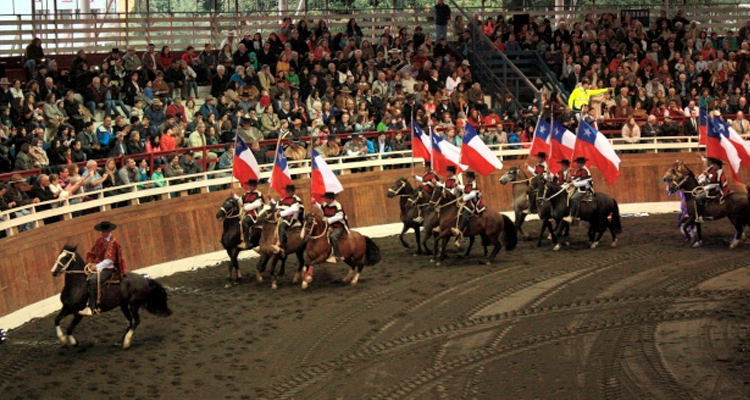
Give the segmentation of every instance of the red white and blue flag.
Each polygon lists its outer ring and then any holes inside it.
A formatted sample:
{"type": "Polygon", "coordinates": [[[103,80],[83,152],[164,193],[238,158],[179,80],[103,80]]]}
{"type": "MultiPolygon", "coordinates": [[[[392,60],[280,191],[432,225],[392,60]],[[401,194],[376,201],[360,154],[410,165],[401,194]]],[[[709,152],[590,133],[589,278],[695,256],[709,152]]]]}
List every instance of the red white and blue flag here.
{"type": "Polygon", "coordinates": [[[275,191],[283,196],[286,194],[285,190],[286,186],[292,184],[291,174],[288,165],[288,161],[282,146],[278,146],[271,177],[271,186],[275,191]]]}
{"type": "Polygon", "coordinates": [[[732,169],[735,181],[737,181],[737,177],[740,166],[743,161],[735,145],[729,138],[729,128],[726,123],[715,117],[709,117],[707,122],[708,124],[706,146],[706,153],[709,158],[714,158],[728,162],[732,169]]]}
{"type": "Polygon", "coordinates": [[[316,150],[312,150],[312,195],[317,202],[322,202],[325,192],[341,193],[344,189],[340,182],[320,154],[316,150]]]}
{"type": "Polygon", "coordinates": [[[425,133],[418,124],[414,123],[413,126],[412,145],[413,157],[417,157],[427,161],[431,160],[432,148],[432,142],[429,134],[425,133]]]}
{"type": "Polygon", "coordinates": [[[540,116],[535,129],[531,147],[530,149],[529,156],[533,157],[538,155],[539,152],[544,153],[548,156],[550,156],[550,151],[551,129],[548,122],[540,116]]]}
{"type": "Polygon", "coordinates": [[[241,138],[238,137],[235,144],[235,152],[232,175],[243,185],[246,185],[248,181],[252,179],[257,180],[260,178],[260,168],[252,152],[241,138]]]}
{"type": "Polygon", "coordinates": [[[463,139],[463,144],[461,148],[461,162],[472,168],[477,172],[485,176],[495,171],[503,168],[503,164],[492,152],[481,139],[474,128],[466,122],[465,127],[465,133],[463,139]]]}
{"type": "Polygon", "coordinates": [[[559,162],[564,159],[570,161],[572,160],[576,142],[576,135],[564,126],[552,120],[551,125],[551,136],[550,145],[551,149],[548,158],[549,165],[548,166],[553,173],[558,173],[561,169],[559,162]]]}
{"type": "Polygon", "coordinates": [[[615,152],[611,144],[604,135],[589,124],[585,120],[581,120],[573,154],[573,158],[584,157],[589,159],[591,165],[598,167],[602,172],[607,182],[611,185],[613,185],[620,173],[619,169],[620,159],[615,152]]]}
{"type": "Polygon", "coordinates": [[[460,164],[461,154],[461,150],[451,143],[443,139],[432,131],[431,133],[433,154],[433,161],[432,168],[441,175],[447,175],[447,166],[452,165],[456,167],[458,173],[469,168],[465,165],[460,164]]]}
{"type": "Polygon", "coordinates": [[[703,108],[699,108],[699,145],[707,145],[707,138],[708,116],[707,111],[703,108]]]}

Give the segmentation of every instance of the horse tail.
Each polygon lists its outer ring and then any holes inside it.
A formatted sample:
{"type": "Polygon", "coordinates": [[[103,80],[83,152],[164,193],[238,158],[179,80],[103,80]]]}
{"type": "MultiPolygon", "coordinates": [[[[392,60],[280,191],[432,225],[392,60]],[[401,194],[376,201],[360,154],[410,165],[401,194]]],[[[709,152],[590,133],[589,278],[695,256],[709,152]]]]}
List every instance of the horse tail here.
{"type": "Polygon", "coordinates": [[[510,251],[516,248],[518,242],[517,231],[512,220],[506,215],[502,213],[503,221],[503,239],[506,251],[510,251]]]}
{"type": "Polygon", "coordinates": [[[622,232],[622,227],[621,225],[619,207],[617,201],[614,199],[612,199],[614,205],[611,218],[612,227],[615,234],[621,234],[622,232]]]}
{"type": "Polygon", "coordinates": [[[381,258],[381,254],[380,249],[376,243],[370,238],[366,236],[363,236],[366,244],[365,251],[365,257],[364,262],[365,260],[364,266],[373,266],[380,262],[381,258]]]}
{"type": "Polygon", "coordinates": [[[152,314],[161,317],[169,317],[172,313],[167,304],[167,293],[163,286],[153,279],[148,279],[149,291],[145,305],[146,310],[152,314]]]}

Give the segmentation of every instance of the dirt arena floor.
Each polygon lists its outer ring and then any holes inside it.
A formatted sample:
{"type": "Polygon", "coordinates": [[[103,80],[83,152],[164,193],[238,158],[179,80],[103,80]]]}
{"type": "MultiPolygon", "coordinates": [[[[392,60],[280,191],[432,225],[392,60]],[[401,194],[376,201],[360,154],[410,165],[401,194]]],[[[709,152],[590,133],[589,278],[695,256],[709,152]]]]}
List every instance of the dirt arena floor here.
{"type": "MultiPolygon", "coordinates": [[[[495,265],[485,266],[479,256],[463,260],[453,249],[447,262],[439,267],[401,247],[395,237],[377,240],[385,257],[379,265],[366,269],[357,287],[340,283],[347,270],[344,265],[318,268],[311,288],[306,291],[292,285],[289,272],[278,290],[272,291],[269,283],[247,283],[225,290],[225,265],[159,279],[168,288],[173,316],[165,320],[146,314],[128,352],[113,346],[124,330],[124,318],[116,311],[83,321],[75,335],[82,345],[65,349],[56,341],[52,316],[35,320],[9,333],[9,341],[0,347],[0,399],[563,399],[750,399],[750,242],[729,251],[730,225],[725,221],[705,225],[706,245],[698,250],[685,246],[675,227],[675,214],[623,219],[624,232],[616,248],[610,247],[608,235],[597,250],[588,249],[581,226],[573,230],[570,247],[554,253],[547,242],[538,250],[531,241],[522,242],[514,252],[501,252],[495,265]]],[[[530,231],[538,231],[539,222],[527,224],[530,231]]],[[[252,268],[250,262],[242,263],[246,276],[252,268]]]]}

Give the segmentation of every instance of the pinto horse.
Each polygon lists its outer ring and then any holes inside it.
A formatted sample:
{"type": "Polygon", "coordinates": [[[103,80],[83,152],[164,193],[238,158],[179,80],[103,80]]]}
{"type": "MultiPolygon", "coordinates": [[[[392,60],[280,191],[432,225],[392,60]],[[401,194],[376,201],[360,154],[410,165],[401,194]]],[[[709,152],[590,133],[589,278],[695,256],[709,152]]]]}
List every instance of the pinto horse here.
{"type": "MultiPolygon", "coordinates": [[[[683,194],[682,208],[683,216],[680,223],[680,230],[686,241],[693,239],[693,247],[699,247],[702,243],[702,233],[701,224],[695,222],[696,216],[696,205],[695,198],[701,188],[692,171],[682,161],[677,160],[667,171],[663,177],[667,192],[670,196],[679,191],[683,194]],[[695,228],[695,238],[691,234],[692,228],[695,228]]],[[[721,201],[707,201],[705,208],[706,218],[716,220],[727,217],[736,230],[729,247],[734,248],[738,245],[745,225],[750,223],[750,202],[741,185],[738,192],[731,192],[721,201]]]]}
{"type": "MultiPolygon", "coordinates": [[[[305,217],[302,233],[302,238],[307,240],[305,251],[305,266],[302,270],[302,288],[305,289],[312,280],[312,270],[314,266],[325,262],[332,255],[332,248],[328,235],[329,225],[322,217],[310,211],[305,217]]],[[[373,266],[381,260],[380,249],[372,239],[352,230],[350,230],[339,239],[339,252],[345,263],[350,266],[350,271],[342,282],[350,282],[352,286],[357,284],[364,266],[373,266]]]]}
{"type": "MultiPolygon", "coordinates": [[[[241,275],[238,258],[240,252],[253,249],[259,245],[261,234],[261,228],[259,223],[252,226],[249,238],[250,242],[245,250],[238,247],[241,242],[240,217],[240,207],[236,199],[231,195],[224,202],[217,212],[216,215],[217,220],[223,221],[223,232],[220,242],[229,255],[230,261],[228,268],[228,282],[225,287],[238,284],[241,280],[241,275]]],[[[266,209],[264,208],[257,216],[259,222],[266,210],[266,209]]],[[[261,281],[263,281],[259,271],[255,277],[261,281]]],[[[265,269],[265,263],[258,268],[258,271],[265,269]]]]}
{"type": "MultiPolygon", "coordinates": [[[[481,235],[484,244],[493,245],[493,249],[486,261],[488,265],[492,262],[502,247],[499,238],[501,234],[507,251],[515,249],[517,242],[517,235],[516,228],[509,228],[514,225],[508,216],[487,209],[480,215],[473,215],[464,235],[469,237],[481,235]]],[[[457,226],[457,218],[463,206],[459,202],[460,198],[455,197],[450,191],[442,187],[437,187],[433,195],[436,209],[440,210],[439,234],[435,241],[434,250],[436,257],[436,265],[440,265],[441,261],[445,259],[445,249],[449,238],[453,236],[452,229],[457,226]],[[442,246],[438,247],[442,239],[442,246]]]]}
{"type": "MultiPolygon", "coordinates": [[[[282,223],[281,218],[275,217],[276,213],[276,208],[273,204],[266,217],[261,220],[261,233],[259,245],[260,258],[258,262],[258,274],[262,273],[270,258],[271,263],[272,289],[277,289],[277,283],[278,277],[284,275],[287,256],[291,254],[295,254],[299,263],[298,269],[293,281],[294,284],[299,280],[301,271],[304,266],[304,253],[306,242],[301,236],[301,226],[298,224],[292,226],[287,229],[287,237],[286,246],[282,247],[283,254],[275,253],[271,247],[279,241],[279,224],[282,223]],[[282,262],[277,274],[276,265],[280,261],[282,262]]],[[[258,277],[259,281],[263,279],[258,277]]]]}
{"type": "MultiPolygon", "coordinates": [[[[403,226],[399,238],[402,244],[406,248],[410,248],[409,244],[404,240],[404,236],[410,229],[414,230],[418,248],[417,255],[422,255],[422,244],[420,228],[423,224],[414,221],[418,214],[418,208],[422,204],[417,204],[422,198],[421,192],[412,187],[407,178],[401,177],[388,189],[387,198],[399,197],[400,217],[403,226]],[[418,197],[414,194],[420,194],[418,197]]],[[[433,234],[425,228],[424,246],[426,254],[430,254],[427,248],[426,243],[428,239],[433,234]]],[[[425,222],[427,222],[429,215],[425,212],[423,216],[425,222]]]]}
{"type": "Polygon", "coordinates": [[[523,170],[518,166],[514,166],[499,179],[502,186],[512,182],[513,196],[513,200],[512,205],[515,217],[515,229],[525,238],[529,236],[520,228],[524,222],[527,215],[524,211],[530,208],[527,192],[531,189],[531,180],[534,178],[529,178],[523,170]]]}
{"type": "MultiPolygon", "coordinates": [[[[127,321],[127,327],[122,338],[123,349],[130,349],[134,333],[140,322],[139,309],[143,306],[150,313],[160,317],[169,317],[172,313],[167,304],[167,292],[158,282],[135,273],[128,273],[117,283],[101,283],[101,296],[98,306],[103,313],[119,306],[127,321]]],[[[73,335],[73,331],[83,317],[77,313],[86,307],[88,300],[88,286],[85,260],[77,251],[77,246],[65,245],[59,254],[51,271],[53,278],[65,273],[65,284],[60,296],[63,305],[62,309],[55,318],[55,326],[57,337],[63,345],[71,345],[76,346],[78,342],[73,335]],[[74,318],[64,334],[60,325],[61,321],[70,314],[74,314],[74,318]]]]}

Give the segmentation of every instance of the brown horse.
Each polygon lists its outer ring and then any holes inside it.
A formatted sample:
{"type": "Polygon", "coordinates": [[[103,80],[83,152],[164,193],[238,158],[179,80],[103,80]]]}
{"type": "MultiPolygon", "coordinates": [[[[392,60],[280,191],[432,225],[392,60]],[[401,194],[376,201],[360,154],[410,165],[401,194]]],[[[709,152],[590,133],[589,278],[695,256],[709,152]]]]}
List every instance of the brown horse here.
{"type": "MultiPolygon", "coordinates": [[[[493,245],[493,250],[486,261],[488,265],[492,262],[502,247],[499,238],[501,234],[507,251],[515,249],[517,242],[517,232],[510,218],[502,214],[487,209],[480,215],[473,215],[464,235],[469,237],[477,235],[481,235],[484,243],[493,245]]],[[[454,234],[450,231],[457,226],[457,218],[463,206],[451,192],[439,186],[433,194],[436,209],[440,209],[440,217],[439,234],[436,240],[434,249],[437,261],[435,265],[439,265],[445,257],[445,249],[449,238],[454,234]],[[442,239],[442,245],[438,251],[438,245],[442,239]]]]}
{"type": "Polygon", "coordinates": [[[291,254],[296,254],[299,264],[292,283],[296,283],[299,280],[301,271],[304,266],[304,253],[306,242],[300,235],[301,225],[295,224],[287,229],[287,236],[286,245],[282,247],[283,254],[275,253],[272,248],[279,240],[279,224],[282,223],[281,218],[276,217],[276,212],[275,205],[272,205],[270,210],[265,214],[269,217],[261,219],[261,232],[259,247],[260,258],[258,262],[257,281],[262,282],[261,274],[265,269],[266,264],[270,259],[271,265],[272,289],[277,289],[277,283],[278,277],[284,275],[287,256],[291,254]],[[279,260],[282,262],[277,274],[276,266],[279,260]]]}
{"type": "MultiPolygon", "coordinates": [[[[401,177],[388,189],[387,198],[399,197],[400,217],[403,226],[399,238],[402,244],[406,248],[410,248],[409,244],[404,240],[404,234],[411,229],[414,230],[418,248],[417,255],[422,255],[422,244],[420,228],[424,223],[413,221],[418,215],[418,207],[423,207],[427,200],[420,190],[416,190],[412,187],[407,178],[401,177]]],[[[426,244],[429,237],[434,235],[425,228],[424,246],[426,254],[430,254],[426,244]]],[[[425,221],[427,221],[429,216],[424,207],[422,215],[425,221]]]]}
{"type": "MultiPolygon", "coordinates": [[[[681,204],[683,215],[680,222],[680,230],[686,241],[693,239],[693,247],[699,247],[702,243],[702,224],[695,223],[696,215],[696,207],[695,198],[701,189],[696,178],[691,171],[682,161],[678,160],[667,171],[663,177],[663,181],[666,185],[667,193],[671,195],[679,191],[683,194],[681,204]]],[[[706,219],[716,220],[727,217],[735,229],[735,233],[729,247],[734,248],[738,245],[743,233],[743,227],[750,222],[750,202],[747,194],[740,185],[739,192],[730,192],[721,202],[717,199],[707,201],[705,208],[706,219]]]]}
{"type": "MultiPolygon", "coordinates": [[[[305,251],[305,266],[302,270],[302,288],[305,289],[312,280],[312,270],[314,266],[325,262],[332,254],[332,247],[328,237],[329,225],[322,217],[315,213],[310,212],[306,215],[302,231],[302,238],[307,240],[305,251]]],[[[339,252],[344,261],[351,269],[343,281],[356,285],[364,266],[372,266],[378,263],[381,258],[380,249],[372,239],[352,230],[350,230],[341,237],[339,244],[339,252]]]]}

